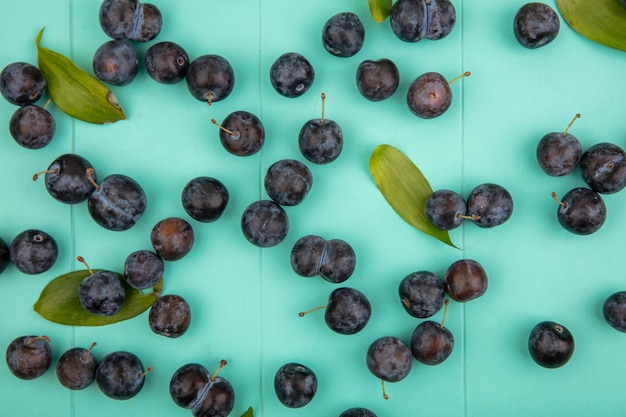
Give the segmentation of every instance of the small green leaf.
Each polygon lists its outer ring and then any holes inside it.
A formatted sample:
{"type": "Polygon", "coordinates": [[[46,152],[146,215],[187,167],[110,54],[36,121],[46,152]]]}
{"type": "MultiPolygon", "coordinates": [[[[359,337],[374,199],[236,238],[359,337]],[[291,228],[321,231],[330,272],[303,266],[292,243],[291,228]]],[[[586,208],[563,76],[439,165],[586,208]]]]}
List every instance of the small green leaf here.
{"type": "Polygon", "coordinates": [[[438,229],[432,225],[426,216],[424,210],[425,203],[428,197],[433,191],[428,182],[419,169],[399,150],[389,145],[378,145],[370,157],[369,166],[370,172],[381,193],[394,210],[407,222],[419,230],[453,247],[457,248],[451,240],[447,231],[438,229]]]}
{"type": "Polygon", "coordinates": [[[247,410],[241,417],[254,417],[254,415],[252,407],[249,407],[247,410]]]}
{"type": "Polygon", "coordinates": [[[569,25],[573,29],[581,35],[593,41],[622,51],[626,51],[626,9],[620,0],[557,0],[557,6],[564,19],[569,25]]]}
{"type": "Polygon", "coordinates": [[[370,13],[375,22],[381,22],[385,20],[389,16],[392,6],[392,0],[367,0],[368,5],[369,7],[370,13]]]}
{"type": "Polygon", "coordinates": [[[152,293],[145,294],[129,286],[119,273],[120,277],[125,285],[125,301],[119,312],[110,316],[100,316],[87,312],[80,303],[78,296],[78,288],[82,280],[92,274],[87,270],[79,270],[62,275],[52,280],[43,290],[34,306],[35,311],[47,320],[61,324],[79,326],[101,326],[129,319],[138,315],[146,310],[153,304],[162,288],[163,279],[154,287],[152,293]]]}
{"type": "Polygon", "coordinates": [[[68,58],[61,54],[41,46],[41,40],[44,29],[41,29],[36,39],[36,44],[38,52],[38,66],[47,82],[47,89],[53,102],[64,112],[73,117],[86,122],[97,124],[111,123],[125,119],[125,115],[117,99],[111,91],[99,80],[85,71],[68,58]]]}

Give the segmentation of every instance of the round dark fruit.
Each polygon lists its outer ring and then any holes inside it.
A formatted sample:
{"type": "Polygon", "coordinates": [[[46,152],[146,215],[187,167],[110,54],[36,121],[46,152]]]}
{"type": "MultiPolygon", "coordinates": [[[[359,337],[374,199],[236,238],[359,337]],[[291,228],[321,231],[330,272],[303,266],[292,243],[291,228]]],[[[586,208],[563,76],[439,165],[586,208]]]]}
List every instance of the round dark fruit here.
{"type": "Polygon", "coordinates": [[[319,276],[320,270],[321,260],[325,250],[326,244],[326,239],[316,235],[306,235],[296,241],[290,253],[290,263],[295,273],[303,277],[308,277],[319,276]]]}
{"type": "Polygon", "coordinates": [[[310,63],[303,55],[293,52],[289,52],[283,54],[275,60],[270,69],[270,82],[274,89],[281,95],[288,98],[294,98],[302,95],[309,90],[315,79],[315,74],[313,66],[310,63]]]}
{"type": "Polygon", "coordinates": [[[491,228],[503,224],[511,217],[514,206],[511,194],[501,185],[490,183],[485,183],[478,186],[471,190],[467,198],[467,214],[477,226],[484,228],[491,228]]]}
{"type": "Polygon", "coordinates": [[[131,83],[136,77],[139,67],[139,62],[137,50],[129,41],[122,39],[107,41],[97,49],[93,57],[92,66],[95,76],[102,81],[117,86],[125,86],[131,83]]]}
{"type": "Polygon", "coordinates": [[[333,55],[340,57],[349,57],[353,56],[360,51],[364,43],[365,37],[365,29],[361,21],[357,15],[351,12],[343,12],[335,15],[326,21],[322,30],[322,43],[325,49],[333,55]]]}
{"type": "Polygon", "coordinates": [[[11,341],[6,350],[6,362],[9,369],[13,375],[20,379],[27,380],[31,380],[40,377],[50,368],[52,361],[52,352],[49,338],[45,336],[22,336],[11,341]]]}
{"type": "MultiPolygon", "coordinates": [[[[582,235],[588,235],[594,233],[600,229],[606,220],[607,211],[606,206],[601,196],[593,190],[583,187],[579,187],[571,190],[564,195],[558,202],[557,217],[560,224],[567,230],[575,234],[582,235]]],[[[555,199],[557,194],[552,194],[555,199]]]]}
{"type": "Polygon", "coordinates": [[[56,261],[58,254],[58,247],[54,238],[48,234],[40,230],[34,229],[28,229],[18,234],[12,241],[10,247],[10,257],[11,261],[20,272],[27,274],[40,274],[50,269],[56,261]]]}
{"type": "Polygon", "coordinates": [[[345,281],[351,277],[356,267],[356,255],[354,250],[350,244],[343,240],[339,239],[331,239],[326,241],[324,251],[320,260],[320,264],[319,275],[328,282],[335,283],[340,283],[345,281]]]}
{"type": "Polygon", "coordinates": [[[299,133],[299,148],[301,153],[307,160],[316,164],[327,164],[337,159],[343,148],[343,132],[339,124],[332,120],[321,118],[308,120],[302,127],[299,133]]]}
{"type": "Polygon", "coordinates": [[[467,207],[466,202],[460,194],[451,190],[437,190],[428,196],[424,209],[426,216],[432,225],[441,230],[451,230],[460,226],[466,217],[467,207]]]}
{"type": "Polygon", "coordinates": [[[296,363],[287,363],[279,368],[275,374],[274,383],[274,387],[277,398],[283,405],[289,408],[299,408],[305,406],[312,400],[316,393],[317,389],[317,378],[314,372],[306,366],[296,363]]]}
{"type": "Polygon", "coordinates": [[[191,311],[189,305],[185,299],[178,295],[169,294],[160,296],[153,304],[150,309],[148,317],[148,322],[151,329],[154,333],[171,338],[177,338],[183,335],[187,330],[191,322],[191,311]]]}
{"type": "Polygon", "coordinates": [[[104,0],[99,9],[99,19],[100,25],[105,34],[114,39],[128,39],[141,42],[146,42],[154,39],[160,33],[162,26],[162,16],[160,10],[152,4],[147,3],[143,3],[137,0],[104,0]]]}
{"type": "Polygon", "coordinates": [[[229,198],[229,193],[224,184],[215,178],[207,177],[196,177],[188,182],[183,189],[181,196],[182,205],[187,214],[195,220],[206,223],[215,221],[221,217],[228,204],[229,198]]]}
{"type": "Polygon", "coordinates": [[[571,358],[574,352],[575,346],[575,342],[573,336],[565,326],[551,321],[543,321],[535,326],[531,331],[529,338],[528,345],[531,358],[539,365],[546,368],[557,368],[566,364],[571,358]]]}
{"type": "Polygon", "coordinates": [[[54,136],[56,131],[56,123],[54,117],[43,107],[34,104],[30,104],[18,108],[13,114],[9,122],[9,131],[16,143],[25,148],[30,149],[39,149],[44,147],[50,143],[54,136]]]}
{"type": "Polygon", "coordinates": [[[485,294],[488,286],[488,280],[486,272],[480,263],[474,260],[468,259],[462,259],[452,263],[445,272],[444,281],[446,292],[453,300],[460,302],[466,302],[477,298],[485,294]]]}
{"type": "Polygon", "coordinates": [[[446,360],[452,353],[454,346],[454,339],[453,334],[439,323],[429,320],[421,323],[416,327],[412,334],[411,341],[411,351],[416,360],[423,364],[432,366],[440,364],[446,360]]]}
{"type": "Polygon", "coordinates": [[[409,373],[412,367],[413,357],[410,349],[403,341],[396,337],[390,336],[386,336],[378,339],[371,343],[367,351],[366,358],[366,364],[371,373],[384,381],[391,382],[397,382],[405,378],[409,373]]]}
{"type": "Polygon", "coordinates": [[[399,39],[406,42],[416,42],[424,38],[432,40],[438,40],[443,38],[450,34],[454,27],[456,22],[456,11],[453,4],[448,0],[398,0],[393,5],[390,12],[390,22],[392,30],[399,39]]]}
{"type": "Polygon", "coordinates": [[[31,64],[24,62],[14,62],[4,67],[0,74],[0,92],[5,99],[10,103],[15,105],[22,106],[33,104],[41,98],[46,90],[47,84],[45,79],[39,68],[31,64]]]}
{"type": "Polygon", "coordinates": [[[189,66],[189,57],[186,51],[179,45],[173,42],[163,41],[152,45],[148,49],[145,54],[144,60],[147,73],[153,80],[163,84],[174,84],[186,78],[189,66]]]}
{"type": "Polygon", "coordinates": [[[515,37],[521,46],[531,49],[535,49],[546,45],[551,42],[557,37],[560,27],[560,20],[555,10],[546,4],[536,2],[532,2],[523,5],[517,12],[514,18],[513,29],[515,37]]]}
{"type": "Polygon", "coordinates": [[[125,261],[124,268],[124,276],[127,283],[134,288],[140,290],[151,288],[155,286],[160,281],[163,276],[164,268],[164,260],[157,254],[148,250],[138,250],[128,255],[125,261]]]}
{"type": "Polygon", "coordinates": [[[265,139],[265,130],[263,124],[259,118],[252,113],[245,111],[236,111],[229,114],[220,125],[212,118],[212,122],[220,127],[219,136],[222,146],[230,153],[237,156],[249,156],[255,154],[263,147],[265,139]]]}
{"type": "Polygon", "coordinates": [[[626,332],[626,291],[619,291],[609,296],[604,302],[602,308],[603,317],[610,326],[621,332],[626,332]]]}
{"type": "Polygon", "coordinates": [[[430,317],[437,313],[443,306],[446,294],[444,284],[440,277],[429,271],[417,271],[408,275],[400,282],[398,290],[401,304],[406,312],[412,316],[418,318],[425,318],[430,317]]]}
{"type": "MultiPolygon", "coordinates": [[[[129,229],[135,225],[145,212],[147,205],[146,195],[142,187],[133,179],[125,175],[119,174],[113,174],[104,178],[102,181],[90,195],[87,202],[88,212],[97,224],[108,230],[117,231],[124,231],[129,229]]],[[[91,175],[91,170],[88,170],[88,175],[91,175]]]]}
{"type": "Polygon", "coordinates": [[[407,104],[411,112],[420,118],[429,119],[441,116],[447,111],[452,102],[452,93],[448,82],[441,74],[434,72],[428,72],[421,75],[414,80],[409,87],[406,98],[407,104]]]}
{"type": "Polygon", "coordinates": [[[544,135],[538,144],[536,152],[537,161],[541,169],[547,174],[551,176],[562,176],[570,173],[578,166],[582,153],[582,148],[578,139],[574,136],[568,133],[558,132],[554,132],[544,135]]]}
{"type": "Polygon", "coordinates": [[[200,401],[191,409],[193,417],[225,417],[229,416],[234,406],[235,398],[235,393],[233,388],[229,381],[219,376],[212,376],[201,394],[200,401]]]}
{"type": "MultiPolygon", "coordinates": [[[[86,388],[92,384],[95,380],[97,366],[97,362],[90,349],[75,347],[64,352],[58,359],[56,367],[56,373],[58,381],[66,388],[73,390],[81,390],[86,388]]],[[[92,348],[96,345],[93,343],[92,348]]]]}
{"type": "Polygon", "coordinates": [[[325,322],[330,329],[340,334],[347,335],[355,334],[361,331],[367,324],[371,316],[371,306],[369,301],[363,293],[353,288],[342,287],[331,291],[325,311],[325,322]]]}
{"type": "Polygon", "coordinates": [[[8,245],[4,239],[0,238],[0,273],[2,273],[6,268],[10,262],[10,249],[8,245]]]}
{"type": "Polygon", "coordinates": [[[281,205],[271,200],[261,200],[252,203],[244,209],[241,219],[241,228],[245,238],[251,243],[260,247],[272,247],[277,245],[283,241],[287,235],[289,228],[289,220],[287,214],[281,205]]]}
{"type": "Polygon", "coordinates": [[[151,232],[150,237],[151,242],[156,253],[165,261],[174,261],[179,260],[188,254],[192,248],[195,240],[193,228],[188,222],[181,218],[175,217],[169,217],[156,223],[151,232]]]}
{"type": "Polygon", "coordinates": [[[170,395],[175,404],[183,408],[189,409],[198,404],[201,399],[201,394],[205,391],[204,389],[210,379],[209,371],[202,365],[195,363],[191,363],[182,366],[175,371],[170,381],[169,388],[170,395]]]}
{"type": "Polygon", "coordinates": [[[228,60],[221,56],[212,54],[208,54],[197,57],[190,63],[187,71],[186,80],[187,86],[192,96],[199,100],[209,104],[220,101],[228,97],[234,88],[235,80],[234,72],[228,60]]]}
{"type": "Polygon", "coordinates": [[[313,177],[309,168],[302,162],[292,159],[284,159],[274,162],[268,169],[264,178],[264,186],[267,193],[270,198],[279,204],[285,206],[294,206],[300,204],[308,194],[311,188],[313,181],[313,177]]]}
{"type": "Polygon", "coordinates": [[[107,397],[118,400],[127,400],[137,395],[143,387],[145,379],[146,371],[141,361],[135,354],[124,351],[115,351],[105,356],[98,365],[96,372],[96,382],[98,387],[107,397]]]}
{"type": "Polygon", "coordinates": [[[373,102],[384,100],[390,97],[395,93],[399,86],[400,78],[399,71],[395,63],[389,59],[384,58],[377,60],[366,60],[360,63],[356,72],[356,80],[357,88],[363,97],[373,102]]]}
{"type": "Polygon", "coordinates": [[[122,307],[125,301],[125,289],[121,279],[116,272],[102,270],[96,272],[82,280],[78,289],[78,297],[81,305],[90,313],[101,316],[110,316],[116,314],[122,307]]]}
{"type": "Polygon", "coordinates": [[[369,410],[364,408],[359,407],[356,407],[348,409],[341,413],[339,417],[377,417],[376,414],[369,410]]]}
{"type": "Polygon", "coordinates": [[[89,196],[95,189],[95,187],[85,172],[90,168],[92,171],[92,180],[97,181],[96,173],[91,163],[81,156],[74,154],[63,154],[56,158],[46,170],[44,179],[46,188],[49,194],[56,200],[66,204],[76,204],[87,200],[89,196]]]}
{"type": "Polygon", "coordinates": [[[612,143],[604,142],[593,145],[587,149],[580,158],[579,164],[581,176],[591,189],[602,194],[610,194],[615,193],[623,189],[626,185],[626,152],[620,147],[612,143]]]}

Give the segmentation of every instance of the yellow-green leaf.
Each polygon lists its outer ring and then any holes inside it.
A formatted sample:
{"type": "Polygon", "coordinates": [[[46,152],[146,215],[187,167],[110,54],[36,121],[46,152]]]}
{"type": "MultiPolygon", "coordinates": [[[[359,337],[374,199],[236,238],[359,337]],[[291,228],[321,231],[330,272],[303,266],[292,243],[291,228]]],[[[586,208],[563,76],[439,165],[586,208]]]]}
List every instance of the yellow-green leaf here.
{"type": "Polygon", "coordinates": [[[557,6],[563,17],[570,27],[583,36],[593,41],[622,51],[626,51],[626,9],[620,0],[557,0],[557,6]]]}
{"type": "Polygon", "coordinates": [[[373,179],[383,196],[395,211],[407,222],[419,230],[451,246],[457,248],[451,240],[447,231],[441,230],[433,226],[425,215],[424,208],[426,200],[433,190],[425,177],[413,162],[400,151],[389,145],[378,145],[370,157],[369,168],[373,179]]]}
{"type": "Polygon", "coordinates": [[[254,417],[254,415],[252,407],[249,407],[246,411],[241,417],[254,417]]]}
{"type": "Polygon", "coordinates": [[[375,22],[381,22],[386,19],[389,15],[392,7],[392,0],[367,0],[368,5],[371,15],[375,22]]]}
{"type": "Polygon", "coordinates": [[[73,117],[86,122],[97,124],[113,123],[126,118],[124,113],[115,95],[99,80],[85,71],[64,55],[41,46],[41,40],[44,29],[41,29],[36,39],[36,44],[38,52],[38,66],[47,82],[47,89],[52,100],[60,110],[73,117]]]}
{"type": "Polygon", "coordinates": [[[162,280],[153,288],[153,292],[145,294],[138,290],[134,289],[127,284],[121,275],[120,276],[125,286],[125,301],[119,312],[110,316],[100,316],[92,314],[83,308],[78,297],[78,288],[82,280],[92,274],[87,270],[79,270],[62,275],[52,280],[43,290],[34,306],[35,311],[47,320],[61,324],[79,326],[98,326],[110,324],[132,318],[146,311],[155,301],[162,288],[162,280]]]}

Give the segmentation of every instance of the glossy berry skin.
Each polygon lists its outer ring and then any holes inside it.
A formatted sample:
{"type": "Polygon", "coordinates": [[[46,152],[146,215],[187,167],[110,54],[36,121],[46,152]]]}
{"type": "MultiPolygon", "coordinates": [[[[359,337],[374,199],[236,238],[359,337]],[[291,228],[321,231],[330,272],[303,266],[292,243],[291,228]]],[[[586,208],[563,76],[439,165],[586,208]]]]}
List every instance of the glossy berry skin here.
{"type": "Polygon", "coordinates": [[[349,57],[353,56],[360,51],[364,43],[365,37],[365,29],[360,19],[356,14],[349,12],[343,12],[335,15],[328,19],[324,25],[322,31],[322,44],[326,50],[334,56],[343,57],[349,57]]]}
{"type": "Polygon", "coordinates": [[[375,340],[369,347],[366,354],[366,364],[371,373],[378,378],[388,382],[398,382],[405,378],[409,373],[412,368],[413,358],[410,348],[399,338],[391,336],[386,336],[375,340]]]}
{"type": "Polygon", "coordinates": [[[593,145],[587,149],[581,157],[579,164],[581,175],[583,179],[592,190],[602,194],[612,194],[622,190],[626,185],[626,152],[620,147],[612,143],[604,142],[593,145]]]}
{"type": "Polygon", "coordinates": [[[410,315],[417,318],[425,318],[430,317],[437,313],[443,306],[445,299],[445,289],[443,281],[435,274],[429,271],[417,271],[406,276],[399,284],[398,291],[401,304],[405,311],[410,315]]]}
{"type": "Polygon", "coordinates": [[[368,100],[375,102],[384,100],[392,96],[397,90],[399,86],[400,77],[398,68],[394,62],[386,58],[375,60],[365,60],[361,62],[357,68],[356,75],[356,82],[357,88],[361,95],[368,100]]]}
{"type": "Polygon", "coordinates": [[[30,149],[41,149],[51,142],[56,132],[56,123],[54,118],[51,113],[44,108],[35,104],[31,104],[20,107],[13,113],[9,123],[9,132],[16,143],[25,148],[30,149]]]}
{"type": "Polygon", "coordinates": [[[235,398],[235,393],[233,388],[229,381],[224,378],[219,376],[211,378],[201,393],[201,397],[199,402],[191,408],[193,417],[227,417],[231,412],[234,406],[235,398]]]}
{"type": "Polygon", "coordinates": [[[534,49],[542,47],[553,41],[558,35],[560,28],[560,21],[556,11],[546,4],[534,2],[530,2],[522,6],[517,12],[514,18],[513,25],[513,29],[515,37],[520,44],[525,48],[534,49]]]}
{"type": "Polygon", "coordinates": [[[307,92],[313,83],[315,78],[315,72],[313,67],[309,61],[301,54],[293,52],[287,52],[276,59],[270,68],[270,82],[274,89],[281,95],[288,98],[295,98],[300,96],[307,92]]]}
{"type": "Polygon", "coordinates": [[[292,408],[300,408],[310,403],[316,393],[318,384],[316,374],[307,366],[296,363],[287,363],[279,368],[275,374],[274,383],[274,387],[277,398],[285,407],[292,408]]]}
{"type": "Polygon", "coordinates": [[[453,335],[448,329],[433,321],[429,320],[420,323],[415,329],[412,334],[411,341],[411,350],[413,355],[416,360],[423,364],[432,366],[442,364],[451,354],[454,347],[454,339],[453,335]]]}
{"type": "Polygon", "coordinates": [[[301,154],[309,161],[316,164],[327,164],[336,160],[342,151],[344,139],[342,130],[339,124],[332,120],[318,118],[307,121],[302,127],[299,133],[298,143],[301,154]]]}
{"type": "Polygon", "coordinates": [[[621,332],[626,332],[626,291],[618,291],[609,296],[604,302],[602,308],[603,317],[608,324],[613,328],[621,332]]]}
{"type": "Polygon", "coordinates": [[[58,247],[54,238],[45,232],[37,229],[28,229],[18,234],[12,241],[10,247],[10,257],[11,261],[20,272],[33,275],[42,273],[48,270],[55,264],[58,254],[58,247]]]}
{"type": "Polygon", "coordinates": [[[22,106],[33,104],[41,98],[46,90],[47,84],[45,79],[39,68],[31,64],[24,62],[14,62],[4,67],[0,74],[0,93],[8,102],[15,105],[22,106]]]}
{"type": "Polygon", "coordinates": [[[473,223],[482,228],[489,228],[501,225],[507,221],[511,216],[513,212],[514,204],[511,194],[501,185],[490,183],[485,183],[477,186],[469,192],[467,199],[467,215],[473,218],[473,223]]]}
{"type": "Polygon", "coordinates": [[[133,252],[127,256],[124,266],[124,276],[126,281],[132,288],[140,290],[152,288],[160,281],[163,276],[164,268],[164,260],[157,254],[148,250],[139,250],[133,252]]]}
{"type": "Polygon", "coordinates": [[[102,81],[115,86],[125,86],[131,83],[136,77],[139,67],[139,60],[137,51],[133,44],[128,41],[123,39],[107,41],[99,47],[94,54],[92,61],[92,68],[95,76],[102,81]]]}
{"type": "Polygon", "coordinates": [[[150,237],[151,242],[156,253],[165,261],[173,261],[180,260],[189,253],[193,246],[195,239],[193,228],[186,220],[178,217],[168,217],[156,223],[151,232],[150,237]]]}
{"type": "Polygon", "coordinates": [[[428,119],[439,117],[447,111],[452,102],[452,93],[448,81],[440,74],[436,72],[428,72],[421,75],[414,80],[409,87],[406,98],[409,109],[413,114],[421,118],[428,119]]]}
{"type": "Polygon", "coordinates": [[[78,297],[81,305],[90,313],[101,316],[110,316],[116,314],[123,306],[125,299],[125,288],[120,278],[116,273],[109,271],[101,270],[87,277],[81,281],[78,290],[78,297]]]}
{"type": "Polygon", "coordinates": [[[191,311],[189,305],[185,299],[179,295],[167,294],[159,297],[153,304],[150,309],[148,317],[148,322],[151,330],[156,334],[171,338],[177,338],[183,335],[187,330],[191,322],[191,311]]]}
{"type": "Polygon", "coordinates": [[[228,204],[229,198],[229,193],[225,185],[217,179],[209,177],[196,177],[188,182],[183,189],[181,196],[182,205],[186,213],[195,220],[205,223],[213,222],[219,219],[222,215],[228,204]]]}
{"type": "Polygon", "coordinates": [[[228,60],[221,56],[213,54],[208,54],[197,57],[189,65],[186,77],[186,82],[189,92],[198,100],[211,104],[222,100],[228,97],[231,93],[235,84],[235,77],[233,69],[228,60]]]}
{"type": "Polygon", "coordinates": [[[174,84],[180,82],[187,76],[189,65],[189,57],[186,51],[179,45],[173,42],[165,41],[156,43],[149,47],[145,54],[144,59],[145,67],[148,74],[155,81],[162,84],[174,84]]]}
{"type": "Polygon", "coordinates": [[[283,206],[294,206],[300,204],[308,194],[311,188],[313,181],[313,177],[309,168],[302,162],[292,159],[285,159],[274,162],[268,169],[264,178],[264,187],[269,197],[274,201],[283,206]]]}
{"type": "Polygon", "coordinates": [[[560,224],[567,230],[575,234],[582,235],[588,235],[594,233],[600,229],[605,222],[607,213],[605,204],[601,196],[589,188],[579,187],[571,190],[562,197],[557,212],[557,217],[560,224]]]}
{"type": "Polygon", "coordinates": [[[5,240],[1,238],[0,239],[0,273],[2,273],[6,268],[10,262],[10,249],[5,240]]]}
{"type": "Polygon", "coordinates": [[[247,111],[236,111],[229,114],[224,120],[221,125],[222,128],[219,132],[219,138],[221,143],[225,150],[234,155],[239,156],[249,156],[257,153],[263,147],[265,139],[265,131],[262,121],[255,115],[247,111]]]}
{"type": "Polygon", "coordinates": [[[393,4],[390,14],[390,21],[392,30],[399,39],[406,42],[416,42],[424,38],[432,40],[439,40],[449,35],[455,26],[456,20],[456,11],[452,2],[448,0],[399,0],[393,4]]]}
{"type": "Polygon", "coordinates": [[[6,352],[6,362],[9,369],[13,375],[20,379],[27,380],[32,380],[41,376],[50,368],[52,361],[52,352],[48,338],[44,336],[29,336],[16,337],[8,346],[6,352]]]}
{"type": "Polygon", "coordinates": [[[126,400],[131,398],[138,394],[143,387],[145,379],[145,370],[141,361],[135,354],[124,351],[116,351],[106,355],[100,362],[97,368],[96,375],[96,382],[98,387],[107,397],[118,400],[126,400]]]}
{"type": "Polygon", "coordinates": [[[95,380],[97,366],[97,362],[90,350],[84,348],[76,347],[64,352],[58,359],[56,367],[56,373],[58,381],[66,388],[72,390],[81,390],[86,388],[92,384],[95,380]]]}
{"type": "Polygon", "coordinates": [[[377,415],[371,411],[367,409],[358,407],[354,407],[356,408],[351,408],[347,410],[346,410],[339,415],[339,417],[377,417],[377,415]]]}
{"type": "Polygon", "coordinates": [[[432,225],[441,230],[451,230],[460,226],[463,222],[465,218],[467,210],[467,206],[465,201],[461,195],[451,190],[442,189],[435,191],[427,198],[424,209],[426,216],[432,225]]]}
{"type": "Polygon", "coordinates": [[[204,389],[210,379],[210,375],[207,369],[202,365],[195,363],[190,363],[184,365],[177,369],[170,380],[169,389],[170,395],[175,404],[183,408],[190,409],[200,402],[201,396],[205,391],[204,389]]]}
{"type": "Polygon", "coordinates": [[[244,211],[241,218],[241,228],[245,238],[251,243],[260,247],[272,247],[277,245],[283,241],[287,235],[289,228],[289,220],[287,214],[282,206],[272,200],[260,200],[250,204],[244,211]]]}
{"type": "Polygon", "coordinates": [[[365,295],[361,292],[353,288],[342,287],[331,291],[325,311],[325,322],[330,329],[342,335],[351,335],[360,332],[367,324],[371,316],[371,304],[365,295]]]}
{"type": "Polygon", "coordinates": [[[90,195],[88,199],[87,205],[89,213],[96,223],[106,229],[114,231],[124,231],[129,229],[135,225],[145,212],[147,205],[146,195],[142,187],[133,179],[125,175],[119,174],[113,174],[104,178],[97,188],[90,195]]]}
{"type": "Polygon", "coordinates": [[[580,142],[575,136],[568,133],[564,134],[561,132],[554,132],[544,135],[538,144],[536,152],[537,161],[541,169],[548,175],[557,177],[569,174],[578,166],[582,153],[582,148],[580,142]]]}
{"type": "MultiPolygon", "coordinates": [[[[90,182],[86,173],[87,169],[94,169],[89,161],[80,155],[72,154],[63,154],[56,158],[48,167],[44,179],[46,189],[51,196],[58,201],[67,204],[76,204],[87,200],[90,194],[95,190],[95,186],[90,182]]],[[[97,176],[94,170],[91,177],[97,182],[97,176]]]]}
{"type": "Polygon", "coordinates": [[[529,336],[528,347],[531,358],[539,365],[546,368],[557,368],[566,364],[571,358],[574,352],[575,346],[575,342],[572,334],[565,326],[551,321],[544,321],[537,324],[531,331],[529,336]]]}
{"type": "Polygon", "coordinates": [[[474,260],[468,259],[462,259],[452,263],[445,272],[444,283],[448,296],[454,300],[460,302],[466,302],[475,299],[484,295],[488,287],[488,278],[486,272],[480,263],[474,260]]]}
{"type": "Polygon", "coordinates": [[[346,281],[353,273],[356,267],[356,254],[350,244],[343,240],[339,239],[326,240],[319,236],[313,235],[307,235],[297,240],[292,248],[290,259],[293,270],[299,275],[305,277],[319,276],[331,283],[340,283],[346,281]]]}
{"type": "Polygon", "coordinates": [[[114,39],[128,39],[141,42],[146,42],[154,39],[160,33],[162,26],[162,16],[160,10],[152,4],[146,3],[142,3],[137,0],[104,0],[99,9],[99,20],[102,30],[110,37],[114,39]]]}

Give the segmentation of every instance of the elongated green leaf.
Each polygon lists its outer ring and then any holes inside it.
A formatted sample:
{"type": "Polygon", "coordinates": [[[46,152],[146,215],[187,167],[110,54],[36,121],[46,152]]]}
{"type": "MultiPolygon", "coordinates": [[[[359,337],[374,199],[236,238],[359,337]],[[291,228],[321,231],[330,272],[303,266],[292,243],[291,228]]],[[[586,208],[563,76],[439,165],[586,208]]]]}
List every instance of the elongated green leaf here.
{"type": "Polygon", "coordinates": [[[249,407],[246,411],[241,417],[254,417],[254,415],[252,407],[249,407]]]}
{"type": "Polygon", "coordinates": [[[36,44],[38,52],[38,65],[46,81],[48,91],[52,100],[62,111],[71,116],[83,121],[96,124],[112,123],[124,119],[125,115],[117,99],[111,91],[99,80],[85,71],[68,58],[61,54],[41,46],[41,40],[44,29],[41,29],[36,39],[36,44]]]}
{"type": "Polygon", "coordinates": [[[389,15],[392,7],[392,0],[367,0],[368,5],[369,7],[370,13],[375,22],[381,22],[386,19],[389,15]]]}
{"type": "Polygon", "coordinates": [[[153,289],[152,293],[144,294],[126,284],[121,275],[119,276],[125,283],[125,301],[120,311],[113,316],[100,316],[90,313],[82,307],[78,298],[78,288],[82,280],[90,275],[89,270],[79,270],[62,275],[52,280],[43,290],[34,306],[35,311],[47,320],[65,325],[86,326],[101,326],[129,319],[138,315],[146,310],[153,304],[162,288],[162,280],[153,289]]]}
{"type": "Polygon", "coordinates": [[[419,230],[451,246],[456,247],[451,240],[447,231],[438,229],[432,225],[425,215],[424,208],[427,198],[433,191],[430,185],[419,169],[399,150],[389,145],[378,145],[370,157],[369,168],[374,181],[384,197],[394,210],[407,222],[419,230]]]}
{"type": "Polygon", "coordinates": [[[563,17],[570,27],[583,36],[596,42],[622,51],[626,51],[626,9],[622,4],[620,0],[557,0],[557,6],[563,17]]]}

